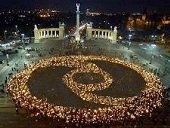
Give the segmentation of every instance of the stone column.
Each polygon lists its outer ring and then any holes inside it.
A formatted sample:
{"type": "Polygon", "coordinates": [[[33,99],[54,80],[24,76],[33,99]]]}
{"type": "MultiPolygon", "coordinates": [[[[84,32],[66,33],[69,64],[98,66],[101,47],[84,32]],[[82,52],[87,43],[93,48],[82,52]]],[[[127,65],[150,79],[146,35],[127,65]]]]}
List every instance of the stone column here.
{"type": "Polygon", "coordinates": [[[51,31],[50,36],[51,38],[52,36],[52,30],[49,31],[51,31]]]}
{"type": "Polygon", "coordinates": [[[47,32],[47,38],[51,37],[50,36],[49,32],[51,31],[49,29],[47,32]]]}
{"type": "Polygon", "coordinates": [[[95,38],[97,38],[97,30],[95,30],[95,38]]]}
{"type": "Polygon", "coordinates": [[[99,38],[99,31],[97,29],[97,38],[99,38]]]}
{"type": "Polygon", "coordinates": [[[59,37],[59,31],[56,31],[56,37],[59,37]]]}
{"type": "Polygon", "coordinates": [[[80,4],[78,3],[76,3],[77,10],[76,13],[76,29],[78,30],[80,26],[80,10],[79,12],[80,4]]]}
{"type": "Polygon", "coordinates": [[[77,32],[76,37],[75,37],[77,42],[79,43],[80,41],[80,35],[79,31],[80,23],[80,12],[79,7],[80,9],[80,3],[76,3],[77,10],[76,13],[76,30],[77,32]]]}
{"type": "Polygon", "coordinates": [[[107,39],[108,32],[106,30],[105,35],[105,39],[107,39]]]}
{"type": "Polygon", "coordinates": [[[54,37],[56,37],[57,33],[55,29],[54,32],[54,37]]]}
{"type": "Polygon", "coordinates": [[[100,39],[102,36],[102,31],[100,29],[99,34],[100,39]]]}
{"type": "Polygon", "coordinates": [[[44,32],[42,30],[41,32],[41,37],[45,36],[44,35],[44,32]]]}
{"type": "Polygon", "coordinates": [[[41,38],[44,37],[44,31],[41,31],[41,38]]]}

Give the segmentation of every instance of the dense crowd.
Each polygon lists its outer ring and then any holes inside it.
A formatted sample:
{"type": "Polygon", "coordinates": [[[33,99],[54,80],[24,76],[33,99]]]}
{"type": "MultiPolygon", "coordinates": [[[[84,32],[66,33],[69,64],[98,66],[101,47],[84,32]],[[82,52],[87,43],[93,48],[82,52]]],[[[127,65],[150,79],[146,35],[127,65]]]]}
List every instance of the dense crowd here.
{"type": "Polygon", "coordinates": [[[122,61],[117,58],[111,58],[103,56],[87,56],[80,55],[76,56],[70,56],[52,57],[47,59],[41,60],[39,62],[31,64],[31,65],[21,72],[17,74],[9,81],[8,86],[8,91],[12,97],[13,101],[19,106],[28,110],[36,116],[50,117],[56,119],[61,119],[68,123],[92,124],[101,123],[108,123],[130,119],[134,120],[140,117],[150,113],[157,107],[161,106],[162,94],[163,89],[160,79],[155,76],[151,73],[147,72],[141,67],[132,63],[122,61]],[[59,66],[74,67],[77,69],[72,70],[64,75],[62,79],[63,81],[71,90],[73,92],[83,100],[101,104],[105,104],[105,107],[101,108],[94,109],[90,108],[80,108],[80,109],[72,107],[58,106],[49,103],[44,99],[38,99],[30,93],[29,89],[27,85],[28,80],[31,76],[32,72],[40,68],[45,67],[49,67],[52,66],[59,66]],[[114,79],[110,74],[104,71],[99,67],[95,64],[89,61],[94,60],[104,61],[112,63],[116,63],[130,68],[134,70],[142,76],[146,82],[146,89],[142,91],[140,95],[138,96],[123,98],[115,98],[108,96],[99,96],[93,93],[93,91],[102,90],[110,86],[114,79]],[[97,73],[102,75],[104,79],[102,83],[86,84],[78,83],[74,81],[73,76],[77,73],[87,73],[90,72],[97,73]]]}

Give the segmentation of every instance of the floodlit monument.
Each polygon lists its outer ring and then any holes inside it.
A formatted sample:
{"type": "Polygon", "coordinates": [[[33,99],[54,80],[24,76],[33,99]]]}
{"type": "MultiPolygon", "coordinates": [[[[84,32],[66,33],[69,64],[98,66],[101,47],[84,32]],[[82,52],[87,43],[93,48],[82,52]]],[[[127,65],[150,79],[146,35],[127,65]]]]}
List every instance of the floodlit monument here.
{"type": "MultiPolygon", "coordinates": [[[[86,26],[86,38],[87,40],[96,39],[104,39],[108,40],[112,43],[116,43],[117,41],[117,28],[115,25],[114,29],[103,29],[93,28],[92,23],[92,22],[88,23],[87,23],[83,26],[86,26]]],[[[40,39],[46,39],[51,38],[64,39],[65,33],[64,23],[60,23],[59,21],[59,28],[41,28],[39,29],[35,24],[34,31],[35,42],[39,42],[40,39]]],[[[76,29],[74,35],[75,37],[75,41],[78,43],[80,43],[81,38],[80,31],[81,27],[80,26],[80,3],[76,3],[76,29]]]]}
{"type": "Polygon", "coordinates": [[[78,42],[79,44],[80,40],[80,35],[79,31],[80,23],[80,12],[79,7],[80,9],[80,3],[76,3],[77,10],[76,13],[76,37],[75,35],[76,42],[78,42]]]}

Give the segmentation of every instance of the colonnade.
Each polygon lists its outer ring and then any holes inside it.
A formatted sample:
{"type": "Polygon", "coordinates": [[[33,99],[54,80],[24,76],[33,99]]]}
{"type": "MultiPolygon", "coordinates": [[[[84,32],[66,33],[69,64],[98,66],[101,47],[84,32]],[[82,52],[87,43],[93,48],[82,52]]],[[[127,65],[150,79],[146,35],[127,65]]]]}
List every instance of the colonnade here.
{"type": "Polygon", "coordinates": [[[116,43],[117,39],[117,29],[115,26],[114,30],[104,29],[98,29],[92,28],[92,24],[89,24],[88,23],[87,28],[86,36],[88,40],[92,39],[101,38],[110,40],[111,43],[116,43]]]}
{"type": "Polygon", "coordinates": [[[111,37],[112,33],[112,31],[106,30],[97,29],[93,29],[92,32],[92,37],[95,38],[103,38],[107,39],[111,37]]]}
{"type": "Polygon", "coordinates": [[[36,25],[35,24],[34,30],[34,34],[35,40],[37,40],[47,38],[54,38],[63,39],[64,37],[64,33],[65,35],[64,30],[64,24],[59,23],[59,28],[46,28],[38,29],[36,25]]]}
{"type": "MultiPolygon", "coordinates": [[[[86,37],[87,40],[94,39],[98,38],[107,39],[112,43],[116,43],[117,41],[117,30],[116,26],[113,30],[105,29],[98,29],[92,28],[92,24],[88,24],[87,26],[86,37]]],[[[54,38],[63,39],[65,35],[64,30],[64,24],[59,23],[59,28],[46,28],[38,29],[36,25],[35,24],[34,30],[34,34],[35,40],[37,40],[47,38],[54,38]]]]}
{"type": "Polygon", "coordinates": [[[55,37],[59,37],[59,30],[56,28],[49,28],[47,29],[40,29],[38,33],[40,38],[46,38],[55,37]]]}

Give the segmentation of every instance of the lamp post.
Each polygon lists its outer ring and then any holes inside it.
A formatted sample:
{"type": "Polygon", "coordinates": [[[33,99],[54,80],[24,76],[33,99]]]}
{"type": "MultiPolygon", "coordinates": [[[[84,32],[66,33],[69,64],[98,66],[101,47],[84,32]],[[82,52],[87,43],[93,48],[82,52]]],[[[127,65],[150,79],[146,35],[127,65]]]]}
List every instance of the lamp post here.
{"type": "Polygon", "coordinates": [[[7,30],[5,30],[4,33],[4,38],[5,42],[6,40],[7,36],[6,38],[7,30]]]}
{"type": "Polygon", "coordinates": [[[18,35],[18,25],[15,25],[15,34],[18,35]]]}
{"type": "Polygon", "coordinates": [[[129,38],[128,45],[128,51],[130,48],[131,44],[131,40],[132,34],[129,34],[129,38]]]}
{"type": "Polygon", "coordinates": [[[7,65],[9,65],[9,55],[7,53],[6,56],[7,65]]]}
{"type": "Polygon", "coordinates": [[[25,49],[25,43],[23,39],[24,39],[25,34],[21,34],[21,42],[23,43],[24,51],[25,49]]]}

